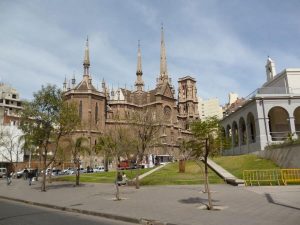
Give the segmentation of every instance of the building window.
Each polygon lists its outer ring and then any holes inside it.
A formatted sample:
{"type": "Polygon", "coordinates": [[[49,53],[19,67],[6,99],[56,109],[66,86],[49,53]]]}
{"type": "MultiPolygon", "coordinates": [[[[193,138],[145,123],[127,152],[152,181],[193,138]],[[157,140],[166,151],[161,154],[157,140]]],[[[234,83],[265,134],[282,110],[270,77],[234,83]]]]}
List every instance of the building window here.
{"type": "Polygon", "coordinates": [[[79,116],[82,121],[82,101],[80,101],[79,108],[79,116]]]}
{"type": "Polygon", "coordinates": [[[13,94],[12,97],[14,99],[16,99],[16,94],[13,94]]]}
{"type": "Polygon", "coordinates": [[[95,123],[98,124],[98,103],[96,103],[95,112],[95,123]]]}
{"type": "Polygon", "coordinates": [[[8,104],[9,104],[9,100],[6,100],[5,103],[8,104]]]}

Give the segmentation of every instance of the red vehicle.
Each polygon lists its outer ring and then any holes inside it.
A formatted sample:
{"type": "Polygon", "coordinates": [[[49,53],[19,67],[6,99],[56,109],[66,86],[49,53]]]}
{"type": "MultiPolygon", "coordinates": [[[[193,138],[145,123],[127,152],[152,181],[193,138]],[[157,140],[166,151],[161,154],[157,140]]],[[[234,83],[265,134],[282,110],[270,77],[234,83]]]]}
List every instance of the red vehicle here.
{"type": "Polygon", "coordinates": [[[128,160],[125,160],[121,161],[118,165],[118,169],[123,170],[130,169],[129,163],[130,164],[128,160]]]}

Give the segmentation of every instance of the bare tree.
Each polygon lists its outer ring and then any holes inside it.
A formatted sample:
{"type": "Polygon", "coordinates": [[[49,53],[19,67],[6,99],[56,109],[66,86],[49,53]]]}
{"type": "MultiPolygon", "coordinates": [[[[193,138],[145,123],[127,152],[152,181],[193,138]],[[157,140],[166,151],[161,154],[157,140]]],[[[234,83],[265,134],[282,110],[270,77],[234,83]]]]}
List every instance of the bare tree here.
{"type": "Polygon", "coordinates": [[[67,152],[70,152],[74,163],[75,168],[77,168],[76,174],[76,178],[75,185],[79,186],[80,176],[80,156],[84,154],[86,152],[90,152],[90,148],[88,146],[88,139],[85,137],[79,137],[75,139],[71,138],[73,137],[67,137],[69,138],[64,138],[63,142],[67,144],[65,146],[64,144],[65,150],[70,150],[67,152]]]}
{"type": "Polygon", "coordinates": [[[116,195],[116,200],[121,200],[120,196],[120,192],[118,182],[118,177],[119,173],[118,166],[120,163],[120,159],[128,157],[129,154],[132,149],[132,145],[134,142],[131,137],[132,132],[130,130],[127,126],[115,123],[111,128],[105,131],[105,133],[98,138],[98,143],[96,147],[97,151],[98,152],[102,152],[106,157],[110,157],[113,158],[113,159],[116,164],[116,175],[115,182],[116,192],[115,197],[116,195]]]}
{"type": "Polygon", "coordinates": [[[211,193],[209,186],[208,171],[208,166],[207,162],[209,156],[213,156],[219,153],[223,142],[222,137],[220,133],[220,129],[219,120],[215,117],[211,117],[203,121],[197,120],[199,121],[194,121],[191,125],[191,129],[194,136],[195,137],[191,140],[189,142],[191,153],[195,160],[200,160],[204,162],[205,172],[204,170],[205,180],[205,192],[207,192],[208,198],[208,203],[207,207],[209,210],[213,209],[211,193]]]}
{"type": "Polygon", "coordinates": [[[17,127],[13,126],[2,126],[4,125],[0,126],[0,153],[2,157],[3,158],[7,161],[11,163],[15,163],[15,168],[16,168],[19,161],[22,153],[23,153],[23,149],[24,141],[22,138],[22,132],[17,127]]]}
{"type": "Polygon", "coordinates": [[[162,126],[162,119],[161,115],[156,112],[156,111],[149,108],[144,110],[136,111],[132,118],[132,122],[131,125],[135,134],[136,140],[137,141],[136,150],[135,154],[137,159],[137,163],[138,169],[136,175],[135,181],[136,185],[136,189],[139,189],[140,187],[139,179],[140,171],[139,169],[146,152],[148,148],[156,143],[162,126]]]}

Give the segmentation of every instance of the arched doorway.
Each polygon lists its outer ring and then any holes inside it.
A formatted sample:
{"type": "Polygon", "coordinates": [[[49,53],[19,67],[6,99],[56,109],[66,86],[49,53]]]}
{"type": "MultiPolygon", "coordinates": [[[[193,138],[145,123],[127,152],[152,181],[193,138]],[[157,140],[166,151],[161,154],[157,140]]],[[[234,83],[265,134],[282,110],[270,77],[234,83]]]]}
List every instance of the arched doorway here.
{"type": "Polygon", "coordinates": [[[295,129],[296,133],[298,136],[299,138],[300,136],[300,107],[297,107],[294,112],[294,113],[295,129]]]}
{"type": "Polygon", "coordinates": [[[232,130],[233,142],[233,146],[235,147],[239,145],[239,139],[238,126],[235,120],[232,125],[232,130]]]}
{"type": "Polygon", "coordinates": [[[249,143],[255,143],[256,141],[256,131],[255,120],[253,115],[250,111],[250,113],[248,113],[247,118],[247,125],[248,135],[248,139],[249,143]]]}
{"type": "Polygon", "coordinates": [[[269,120],[269,124],[270,134],[272,138],[272,141],[281,141],[286,139],[291,132],[289,118],[288,112],[283,108],[278,106],[276,106],[271,109],[268,114],[269,120]]]}
{"type": "Polygon", "coordinates": [[[247,141],[246,130],[246,126],[245,121],[243,117],[241,117],[239,121],[239,133],[240,141],[241,145],[245,145],[247,141]]]}
{"type": "Polygon", "coordinates": [[[232,141],[232,130],[230,125],[228,124],[226,128],[226,143],[230,144],[231,147],[232,141]]]}

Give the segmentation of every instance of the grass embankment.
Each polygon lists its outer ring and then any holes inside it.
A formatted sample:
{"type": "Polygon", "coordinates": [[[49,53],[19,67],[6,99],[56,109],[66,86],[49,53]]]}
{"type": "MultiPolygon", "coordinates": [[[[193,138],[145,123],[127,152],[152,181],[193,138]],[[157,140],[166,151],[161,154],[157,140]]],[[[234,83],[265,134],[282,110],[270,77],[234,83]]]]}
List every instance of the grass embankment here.
{"type": "MultiPolygon", "coordinates": [[[[116,171],[110,171],[106,172],[94,173],[80,174],[80,182],[84,182],[101,183],[112,183],[115,181],[116,175],[116,171]]],[[[71,175],[67,176],[55,177],[55,180],[58,181],[66,181],[75,182],[76,177],[74,176],[76,175],[71,175]]],[[[135,170],[123,170],[120,172],[124,172],[129,180],[135,178],[137,171],[137,170],[133,169],[135,170]]],[[[151,169],[140,169],[140,174],[142,174],[149,171],[151,169]]]]}
{"type": "MultiPolygon", "coordinates": [[[[141,185],[177,185],[200,184],[204,184],[204,165],[202,162],[199,167],[199,165],[192,161],[187,161],[186,166],[185,173],[179,173],[179,163],[177,162],[168,164],[160,170],[153,173],[141,180],[141,185]]],[[[209,183],[224,183],[222,179],[217,176],[213,171],[209,170],[209,183]]]]}
{"type": "Polygon", "coordinates": [[[275,163],[270,160],[263,159],[256,156],[257,155],[253,155],[249,154],[251,155],[228,156],[218,157],[213,158],[212,160],[218,164],[238,178],[243,179],[243,170],[253,170],[274,169],[280,169],[275,163]]]}

